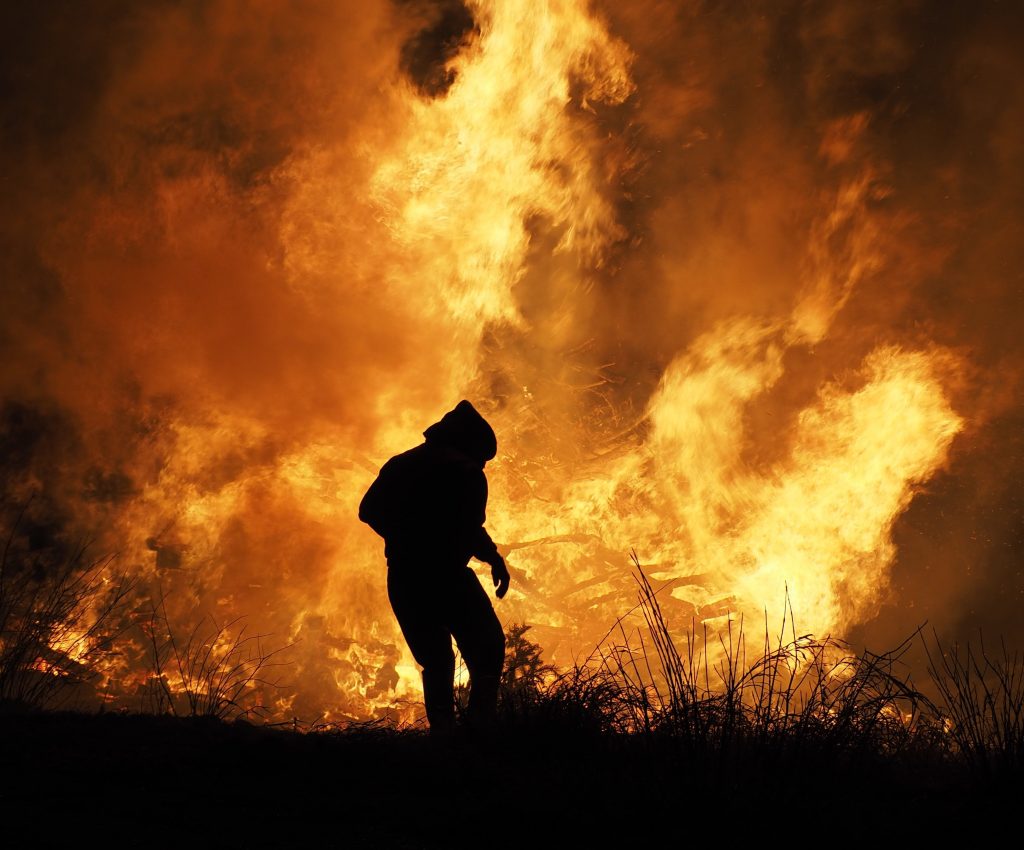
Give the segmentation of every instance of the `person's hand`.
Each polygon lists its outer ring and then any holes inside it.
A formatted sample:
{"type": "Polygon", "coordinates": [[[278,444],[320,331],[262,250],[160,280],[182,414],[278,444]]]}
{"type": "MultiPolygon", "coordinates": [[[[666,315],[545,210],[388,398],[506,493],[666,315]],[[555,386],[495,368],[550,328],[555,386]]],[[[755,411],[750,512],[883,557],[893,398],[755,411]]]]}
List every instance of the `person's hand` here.
{"type": "Polygon", "coordinates": [[[510,579],[510,575],[503,558],[500,554],[496,554],[494,558],[490,561],[492,578],[496,589],[496,596],[500,599],[504,597],[509,589],[510,579]]]}

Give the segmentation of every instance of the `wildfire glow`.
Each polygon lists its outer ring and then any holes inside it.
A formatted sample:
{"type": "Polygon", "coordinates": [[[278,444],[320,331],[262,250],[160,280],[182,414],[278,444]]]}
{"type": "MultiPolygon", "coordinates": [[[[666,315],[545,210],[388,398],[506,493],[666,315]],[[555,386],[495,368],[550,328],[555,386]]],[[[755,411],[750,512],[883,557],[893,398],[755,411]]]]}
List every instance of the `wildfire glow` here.
{"type": "MultiPolygon", "coordinates": [[[[672,584],[664,603],[671,622],[720,628],[735,616],[780,618],[787,593],[801,630],[838,636],[873,616],[888,596],[894,525],[919,490],[948,463],[952,442],[965,424],[950,390],[965,358],[917,333],[895,338],[833,340],[834,328],[865,281],[897,274],[887,238],[885,165],[855,153],[872,119],[862,108],[823,125],[791,214],[803,223],[788,256],[791,281],[722,262],[720,288],[757,296],[723,298],[715,309],[656,327],[619,328],[614,305],[646,296],[644,271],[616,271],[642,255],[681,299],[696,275],[632,218],[629,176],[670,146],[682,149],[700,136],[661,139],[641,157],[633,138],[648,131],[630,110],[647,95],[634,71],[638,53],[584,0],[476,1],[467,4],[477,28],[447,62],[455,77],[448,91],[427,97],[399,72],[394,8],[359,22],[364,39],[381,38],[374,85],[354,96],[341,78],[331,85],[353,102],[291,148],[263,182],[245,188],[254,224],[203,217],[234,190],[229,179],[206,164],[178,179],[170,166],[159,178],[161,256],[171,280],[231,276],[246,250],[193,269],[196,247],[250,239],[270,246],[252,262],[251,279],[268,302],[221,299],[215,282],[181,295],[174,284],[139,311],[167,317],[163,333],[131,334],[129,366],[157,374],[132,403],[131,492],[105,514],[92,502],[139,586],[140,603],[161,593],[171,628],[186,629],[201,615],[245,620],[289,649],[278,687],[263,694],[273,716],[324,719],[373,716],[419,696],[419,676],[387,605],[382,543],[355,518],[358,501],[386,458],[417,443],[423,430],[462,397],[471,398],[494,425],[500,453],[490,467],[489,527],[513,572],[512,591],[496,608],[503,622],[528,622],[551,662],[566,664],[585,654],[636,601],[628,554],[633,549],[656,581],[672,584]],[[233,356],[224,357],[219,329],[194,334],[181,318],[190,297],[203,317],[222,315],[233,356]],[[287,362],[270,404],[236,376],[277,369],[264,350],[287,362]],[[630,352],[651,351],[641,365],[630,352]]],[[[104,198],[90,227],[85,260],[55,251],[54,265],[79,284],[84,304],[146,235],[125,228],[116,204],[104,198]]],[[[145,642],[131,636],[108,674],[131,697],[145,677],[145,642]]],[[[723,214],[719,230],[741,244],[756,224],[723,214]]],[[[120,458],[115,440],[95,454],[120,458]]],[[[116,94],[141,109],[137,91],[116,94]]]]}

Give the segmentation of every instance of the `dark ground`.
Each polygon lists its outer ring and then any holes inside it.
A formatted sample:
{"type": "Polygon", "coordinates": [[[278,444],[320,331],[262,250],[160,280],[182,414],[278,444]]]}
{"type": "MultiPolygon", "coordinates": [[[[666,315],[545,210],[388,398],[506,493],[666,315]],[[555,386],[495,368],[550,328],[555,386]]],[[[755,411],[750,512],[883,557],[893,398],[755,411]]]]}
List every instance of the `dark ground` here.
{"type": "Polygon", "coordinates": [[[441,743],[421,733],[374,729],[304,734],[236,723],[151,716],[15,713],[0,717],[0,805],[3,847],[63,846],[98,841],[108,847],[417,847],[684,846],[770,840],[792,844],[866,843],[962,833],[977,838],[1015,822],[1022,798],[1018,782],[976,779],[952,765],[913,758],[846,759],[812,753],[782,755],[766,745],[730,755],[684,753],[673,743],[636,736],[626,739],[561,730],[551,735],[516,727],[441,743]]]}

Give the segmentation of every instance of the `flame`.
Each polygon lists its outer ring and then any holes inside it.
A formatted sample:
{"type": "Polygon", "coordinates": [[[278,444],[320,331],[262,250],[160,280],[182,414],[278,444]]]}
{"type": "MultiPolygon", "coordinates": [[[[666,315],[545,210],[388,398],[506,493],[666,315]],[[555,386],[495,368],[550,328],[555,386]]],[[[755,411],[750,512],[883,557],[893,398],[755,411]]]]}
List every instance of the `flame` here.
{"type": "MultiPolygon", "coordinates": [[[[478,345],[487,324],[524,325],[513,292],[523,275],[531,238],[528,222],[539,218],[561,234],[553,252],[570,253],[586,262],[597,263],[609,244],[624,234],[601,187],[599,151],[580,116],[593,103],[621,103],[633,90],[628,76],[629,50],[575,2],[536,4],[476,4],[473,9],[481,32],[477,41],[451,64],[456,80],[444,98],[428,102],[408,95],[402,99],[403,133],[380,154],[368,188],[376,211],[383,221],[399,261],[389,262],[382,286],[388,300],[403,305],[407,324],[437,323],[445,341],[445,354],[434,367],[447,372],[446,397],[455,397],[467,387],[478,371],[478,345]]],[[[392,435],[382,434],[383,446],[397,449],[409,442],[409,425],[392,435]]],[[[402,399],[388,399],[387,413],[402,409],[402,399]]]]}
{"type": "MultiPolygon", "coordinates": [[[[588,3],[569,0],[468,3],[478,30],[447,64],[455,79],[445,93],[429,99],[396,73],[375,94],[379,115],[343,133],[295,146],[257,202],[283,196],[263,273],[282,283],[298,315],[344,315],[350,347],[336,350],[321,338],[288,337],[288,346],[308,344],[325,385],[344,400],[352,374],[363,376],[350,401],[362,414],[301,422],[222,389],[183,353],[168,358],[193,396],[153,393],[153,422],[137,454],[139,489],[112,513],[112,534],[144,593],[166,600],[169,626],[186,633],[200,616],[247,617],[290,650],[282,686],[263,695],[275,716],[325,720],[380,715],[419,695],[419,675],[387,606],[381,542],[356,520],[356,504],[386,458],[417,443],[421,431],[461,397],[472,396],[496,428],[500,455],[488,468],[491,491],[488,525],[513,568],[512,592],[497,608],[504,622],[530,622],[549,659],[564,664],[586,654],[635,600],[627,553],[633,548],[656,579],[671,584],[668,614],[678,622],[726,626],[736,615],[780,617],[787,595],[804,630],[837,635],[872,617],[887,597],[894,522],[948,461],[953,440],[966,424],[950,402],[961,355],[924,340],[850,347],[839,368],[808,366],[865,279],[893,273],[879,206],[889,194],[883,166],[853,157],[871,117],[859,110],[825,126],[818,155],[830,178],[818,197],[801,200],[818,211],[802,243],[802,271],[787,297],[684,330],[644,385],[628,360],[612,364],[579,329],[623,252],[646,250],[625,210],[626,176],[642,165],[628,143],[630,103],[644,94],[633,78],[634,52],[588,3]]],[[[222,182],[203,174],[162,188],[160,209],[170,231],[228,191],[222,182]]],[[[146,661],[138,640],[107,671],[132,695],[146,661]]],[[[669,268],[675,287],[686,290],[685,269],[669,268]]]]}

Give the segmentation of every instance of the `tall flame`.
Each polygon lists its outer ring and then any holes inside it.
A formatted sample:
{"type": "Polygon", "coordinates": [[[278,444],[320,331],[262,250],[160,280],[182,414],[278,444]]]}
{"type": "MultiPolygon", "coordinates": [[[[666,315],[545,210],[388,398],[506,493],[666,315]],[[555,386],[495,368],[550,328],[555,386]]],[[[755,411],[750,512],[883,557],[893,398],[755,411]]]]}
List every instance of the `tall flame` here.
{"type": "MultiPolygon", "coordinates": [[[[630,180],[645,165],[631,140],[641,132],[631,111],[644,92],[632,75],[637,55],[584,0],[473,0],[474,31],[447,61],[451,87],[429,98],[397,72],[397,35],[383,42],[355,121],[330,124],[295,145],[245,196],[257,236],[203,214],[232,192],[229,178],[202,167],[182,177],[169,165],[154,179],[169,278],[189,277],[191,256],[212,241],[270,248],[232,254],[271,302],[219,300],[215,285],[194,295],[196,312],[232,311],[239,363],[215,362],[219,330],[194,339],[127,334],[140,371],[158,363],[151,386],[131,387],[134,489],[111,506],[107,520],[143,595],[164,600],[170,629],[186,629],[204,614],[223,624],[241,615],[291,648],[281,686],[263,693],[275,717],[366,717],[418,696],[418,673],[387,606],[381,542],[355,518],[359,499],[386,458],[417,443],[421,431],[464,395],[473,398],[497,431],[500,456],[487,468],[491,486],[488,526],[513,569],[512,592],[497,608],[504,622],[527,621],[553,661],[566,664],[589,651],[635,598],[627,553],[634,549],[654,577],[671,585],[665,604],[674,623],[698,620],[718,628],[737,615],[777,616],[788,595],[802,628],[838,635],[874,615],[887,595],[895,523],[921,489],[945,465],[964,420],[952,407],[950,389],[963,367],[961,356],[920,336],[832,346],[827,363],[815,360],[863,282],[894,272],[880,207],[888,195],[883,164],[852,155],[871,120],[861,109],[826,124],[814,157],[824,188],[799,200],[814,215],[798,242],[800,271],[780,297],[765,297],[676,329],[677,309],[655,330],[668,348],[640,364],[601,336],[615,321],[611,288],[621,303],[645,294],[643,274],[616,275],[628,256],[655,251],[631,213],[630,180]],[[276,404],[267,404],[232,374],[276,370],[264,345],[283,360],[276,404]],[[329,412],[306,399],[311,384],[333,400],[329,412]],[[286,407],[301,395],[304,414],[292,417],[286,407]]],[[[140,275],[116,205],[103,197],[88,232],[87,262],[51,249],[85,305],[124,264],[140,275]]],[[[148,678],[145,641],[135,640],[112,664],[107,685],[131,698],[148,678]]],[[[141,308],[178,316],[188,298],[171,285],[164,299],[141,308]]],[[[368,40],[396,25],[389,7],[359,25],[368,40]]],[[[691,284],[672,256],[656,256],[677,293],[691,284]]],[[[232,275],[229,260],[217,258],[202,273],[232,275]]]]}

